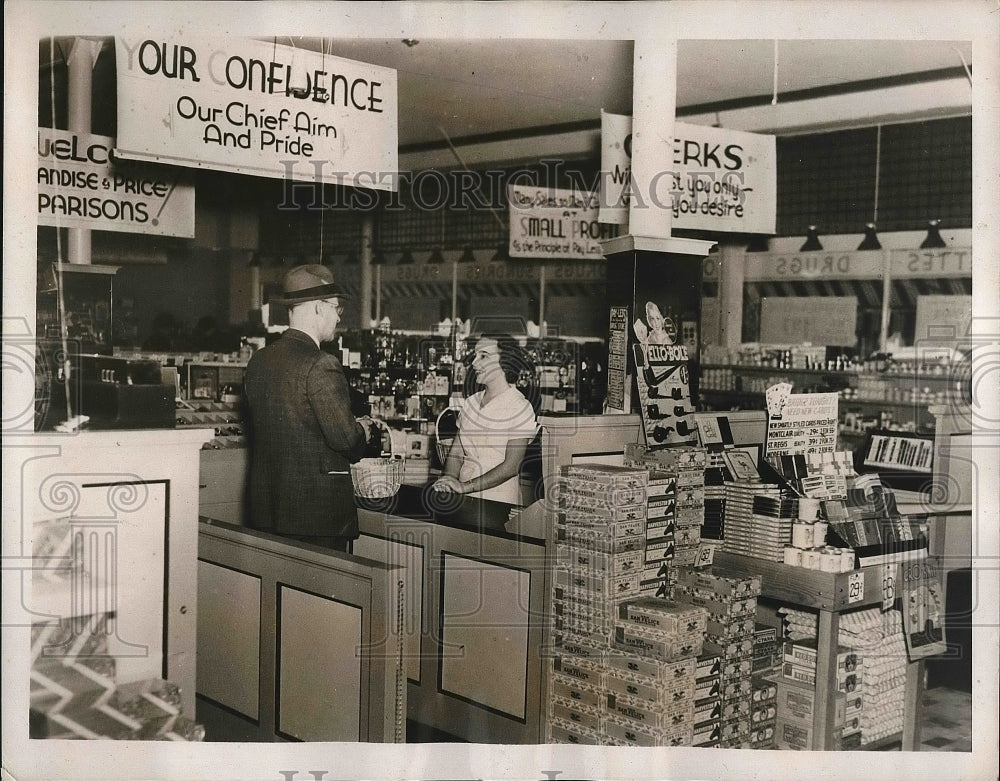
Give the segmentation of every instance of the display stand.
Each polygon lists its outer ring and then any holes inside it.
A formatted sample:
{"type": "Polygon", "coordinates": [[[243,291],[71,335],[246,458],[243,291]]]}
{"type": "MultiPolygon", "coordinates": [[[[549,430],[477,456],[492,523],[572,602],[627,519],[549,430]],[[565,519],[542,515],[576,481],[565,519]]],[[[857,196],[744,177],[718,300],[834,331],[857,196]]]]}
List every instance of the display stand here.
{"type": "MultiPolygon", "coordinates": [[[[882,604],[882,578],[880,569],[872,568],[864,581],[861,593],[851,594],[850,585],[851,573],[832,573],[781,564],[730,553],[716,552],[715,563],[720,567],[741,574],[755,574],[761,577],[761,598],[818,611],[816,698],[817,703],[813,717],[813,750],[835,750],[839,749],[835,732],[835,693],[837,684],[836,649],[841,614],[848,611],[882,604]]],[[[864,748],[873,749],[900,740],[903,752],[919,749],[920,701],[925,664],[921,661],[907,663],[904,703],[904,726],[901,734],[869,744],[864,748]]],[[[896,582],[902,582],[898,572],[901,565],[897,564],[896,582]]]]}

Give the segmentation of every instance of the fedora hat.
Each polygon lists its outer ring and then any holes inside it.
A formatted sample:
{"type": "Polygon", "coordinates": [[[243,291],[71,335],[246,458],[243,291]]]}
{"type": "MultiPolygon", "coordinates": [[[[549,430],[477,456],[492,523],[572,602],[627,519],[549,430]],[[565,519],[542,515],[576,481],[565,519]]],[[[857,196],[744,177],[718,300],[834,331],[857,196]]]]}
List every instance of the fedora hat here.
{"type": "Polygon", "coordinates": [[[306,302],[334,297],[343,298],[351,297],[349,292],[335,281],[332,271],[326,266],[319,264],[309,264],[295,267],[286,273],[283,279],[282,295],[276,297],[272,296],[269,301],[290,306],[306,302]]]}

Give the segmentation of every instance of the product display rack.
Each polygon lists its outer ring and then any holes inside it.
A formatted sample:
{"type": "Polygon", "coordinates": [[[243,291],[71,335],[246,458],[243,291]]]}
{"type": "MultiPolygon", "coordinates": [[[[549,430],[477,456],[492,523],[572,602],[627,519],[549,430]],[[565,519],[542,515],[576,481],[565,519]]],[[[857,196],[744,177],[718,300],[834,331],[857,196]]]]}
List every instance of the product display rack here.
{"type": "MultiPolygon", "coordinates": [[[[731,553],[716,552],[715,562],[725,568],[741,574],[756,574],[761,576],[761,599],[818,611],[816,696],[817,706],[814,713],[812,750],[838,750],[837,739],[832,726],[835,722],[836,656],[837,639],[841,614],[848,611],[881,604],[882,567],[866,568],[862,594],[850,602],[849,583],[852,573],[830,573],[772,562],[731,553]]],[[[920,700],[924,671],[923,660],[907,663],[906,684],[902,733],[884,738],[863,747],[871,751],[900,741],[903,751],[913,751],[920,745],[920,700]]],[[[901,582],[899,570],[901,565],[896,564],[896,583],[901,582]]]]}

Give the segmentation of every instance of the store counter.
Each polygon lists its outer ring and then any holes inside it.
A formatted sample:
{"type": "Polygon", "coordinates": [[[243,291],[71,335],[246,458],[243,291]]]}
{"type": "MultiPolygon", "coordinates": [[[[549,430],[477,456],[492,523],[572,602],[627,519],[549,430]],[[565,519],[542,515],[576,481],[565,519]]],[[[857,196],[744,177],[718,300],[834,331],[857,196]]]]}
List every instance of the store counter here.
{"type": "Polygon", "coordinates": [[[404,588],[410,595],[408,612],[403,618],[404,660],[407,682],[407,718],[462,740],[484,743],[530,744],[542,742],[544,703],[542,696],[545,655],[542,642],[550,587],[550,568],[546,566],[547,549],[544,538],[509,532],[505,526],[518,529],[516,517],[509,525],[510,505],[434,492],[427,486],[403,486],[396,497],[381,503],[359,500],[360,537],[354,544],[355,555],[406,568],[404,588]]]}

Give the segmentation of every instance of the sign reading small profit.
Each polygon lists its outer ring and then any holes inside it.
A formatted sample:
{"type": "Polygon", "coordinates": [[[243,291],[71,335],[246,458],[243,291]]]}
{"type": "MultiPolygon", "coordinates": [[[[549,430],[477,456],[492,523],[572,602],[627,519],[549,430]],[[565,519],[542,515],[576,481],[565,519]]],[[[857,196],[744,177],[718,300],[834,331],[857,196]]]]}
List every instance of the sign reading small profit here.
{"type": "Polygon", "coordinates": [[[118,157],[129,158],[277,178],[339,184],[393,191],[397,189],[397,83],[395,70],[267,41],[231,38],[218,40],[182,36],[178,38],[116,39],[118,107],[118,157]]]}

